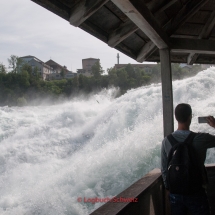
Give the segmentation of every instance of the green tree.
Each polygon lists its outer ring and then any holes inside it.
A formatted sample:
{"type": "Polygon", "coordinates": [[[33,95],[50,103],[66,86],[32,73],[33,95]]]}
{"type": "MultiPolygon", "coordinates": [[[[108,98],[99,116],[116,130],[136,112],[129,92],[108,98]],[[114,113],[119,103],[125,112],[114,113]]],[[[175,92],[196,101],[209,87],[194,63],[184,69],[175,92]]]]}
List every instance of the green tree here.
{"type": "Polygon", "coordinates": [[[63,69],[62,68],[60,74],[62,78],[65,78],[66,73],[67,72],[63,69]]]}
{"type": "Polygon", "coordinates": [[[78,77],[79,87],[79,89],[84,90],[87,86],[87,82],[88,78],[82,74],[81,73],[78,77]]]}
{"type": "Polygon", "coordinates": [[[117,70],[118,84],[118,85],[121,89],[126,90],[128,89],[128,77],[127,73],[124,68],[117,70]]]}
{"type": "Polygon", "coordinates": [[[21,71],[21,73],[19,75],[19,83],[20,87],[27,88],[31,85],[30,84],[29,80],[30,76],[28,72],[26,71],[21,71]]]}
{"type": "Polygon", "coordinates": [[[128,74],[128,78],[135,78],[135,69],[131,64],[127,64],[125,68],[125,70],[127,73],[128,74]]]}
{"type": "Polygon", "coordinates": [[[151,78],[151,76],[145,75],[143,77],[142,75],[143,84],[148,84],[150,82],[151,78]]]}
{"type": "Polygon", "coordinates": [[[17,106],[22,107],[22,106],[26,106],[27,105],[27,101],[24,96],[23,97],[19,97],[17,100],[17,106]]]}
{"type": "Polygon", "coordinates": [[[101,66],[100,61],[97,61],[92,67],[92,71],[93,75],[95,78],[99,78],[103,73],[104,71],[101,66]]]}
{"type": "Polygon", "coordinates": [[[72,93],[73,87],[72,78],[68,79],[67,78],[67,82],[66,85],[64,89],[64,94],[65,92],[66,96],[70,96],[72,93]]]}
{"type": "Polygon", "coordinates": [[[136,87],[137,85],[136,80],[133,78],[129,78],[128,81],[128,89],[131,89],[136,87]]]}
{"type": "Polygon", "coordinates": [[[6,74],[7,72],[5,65],[4,66],[1,62],[0,65],[0,73],[6,74]]]}
{"type": "Polygon", "coordinates": [[[102,77],[101,75],[101,88],[107,88],[109,84],[108,76],[107,75],[103,75],[102,77]]]}
{"type": "Polygon", "coordinates": [[[109,84],[111,86],[117,86],[117,77],[118,79],[117,75],[116,70],[115,68],[110,68],[108,69],[107,70],[108,74],[109,84]]]}
{"type": "Polygon", "coordinates": [[[24,71],[28,72],[29,75],[32,75],[32,67],[27,63],[23,63],[20,67],[20,72],[24,71]]]}
{"type": "Polygon", "coordinates": [[[144,84],[143,77],[145,74],[144,70],[139,69],[141,68],[136,68],[135,75],[136,83],[136,87],[139,87],[143,85],[144,84]]]}
{"type": "Polygon", "coordinates": [[[22,61],[19,57],[15,55],[11,55],[9,59],[8,60],[9,64],[9,68],[11,68],[13,73],[17,73],[20,67],[21,67],[22,61]]]}
{"type": "Polygon", "coordinates": [[[160,63],[157,63],[152,69],[151,82],[161,82],[161,67],[160,63]]]}
{"type": "Polygon", "coordinates": [[[74,90],[77,91],[79,87],[79,81],[78,76],[75,76],[72,80],[72,85],[74,90]]]}
{"type": "Polygon", "coordinates": [[[172,71],[172,78],[173,80],[177,79],[181,79],[183,74],[182,73],[182,67],[181,69],[180,64],[176,63],[172,63],[171,65],[172,71]]]}

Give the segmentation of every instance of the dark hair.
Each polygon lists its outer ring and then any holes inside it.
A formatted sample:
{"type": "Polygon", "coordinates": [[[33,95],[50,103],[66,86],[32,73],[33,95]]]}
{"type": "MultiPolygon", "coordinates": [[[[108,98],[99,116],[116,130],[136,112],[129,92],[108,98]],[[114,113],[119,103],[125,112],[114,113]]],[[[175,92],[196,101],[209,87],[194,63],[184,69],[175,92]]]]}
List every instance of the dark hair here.
{"type": "Polygon", "coordinates": [[[176,120],[180,123],[184,123],[187,122],[187,121],[191,115],[192,114],[192,110],[190,105],[189,104],[181,103],[182,104],[178,104],[175,109],[175,116],[176,120]]]}

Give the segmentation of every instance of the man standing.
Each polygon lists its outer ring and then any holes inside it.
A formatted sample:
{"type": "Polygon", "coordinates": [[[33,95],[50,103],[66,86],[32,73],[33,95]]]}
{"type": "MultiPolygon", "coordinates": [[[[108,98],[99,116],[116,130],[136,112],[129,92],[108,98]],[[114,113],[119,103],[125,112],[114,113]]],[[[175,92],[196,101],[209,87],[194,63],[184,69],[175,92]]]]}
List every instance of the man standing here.
{"type": "MultiPolygon", "coordinates": [[[[191,144],[193,150],[198,161],[198,165],[199,171],[202,177],[201,181],[202,185],[200,188],[193,193],[185,194],[180,194],[170,193],[169,198],[170,196],[171,211],[172,215],[185,215],[189,211],[195,215],[209,215],[210,213],[208,202],[205,190],[207,183],[207,175],[205,171],[204,162],[205,162],[207,149],[210,148],[215,147],[215,136],[211,135],[207,133],[196,133],[196,134],[191,144]]],[[[191,132],[190,130],[190,126],[192,118],[192,110],[190,105],[182,103],[176,106],[175,111],[175,117],[178,123],[178,129],[171,134],[177,142],[184,142],[191,132]]],[[[162,143],[161,154],[161,167],[162,175],[165,187],[168,189],[167,178],[167,171],[168,155],[172,147],[171,143],[167,137],[165,137],[162,143]]],[[[215,128],[215,121],[214,117],[210,116],[207,119],[210,126],[215,128]]]]}

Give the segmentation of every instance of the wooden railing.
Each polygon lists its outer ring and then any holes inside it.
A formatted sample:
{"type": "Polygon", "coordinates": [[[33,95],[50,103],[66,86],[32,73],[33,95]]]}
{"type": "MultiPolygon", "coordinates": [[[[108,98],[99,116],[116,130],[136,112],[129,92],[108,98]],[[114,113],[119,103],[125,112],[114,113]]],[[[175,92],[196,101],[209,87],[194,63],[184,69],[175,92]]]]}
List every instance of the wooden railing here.
{"type": "MultiPolygon", "coordinates": [[[[169,202],[167,193],[164,187],[161,174],[160,169],[154,169],[142,178],[125,190],[115,197],[113,202],[108,202],[90,214],[93,215],[134,215],[132,214],[139,215],[169,215],[170,211],[169,202]],[[135,201],[129,202],[132,198],[135,201]]],[[[208,174],[209,181],[209,185],[207,191],[212,215],[215,215],[215,164],[211,165],[207,165],[206,167],[208,174]]]]}

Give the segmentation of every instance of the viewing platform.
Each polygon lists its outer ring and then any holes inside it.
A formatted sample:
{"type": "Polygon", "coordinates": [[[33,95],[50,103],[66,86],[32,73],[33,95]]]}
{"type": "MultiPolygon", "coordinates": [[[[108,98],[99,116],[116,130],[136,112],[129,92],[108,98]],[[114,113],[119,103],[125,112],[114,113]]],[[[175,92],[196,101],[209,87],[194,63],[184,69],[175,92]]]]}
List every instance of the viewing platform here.
{"type": "MultiPolygon", "coordinates": [[[[170,207],[167,193],[164,186],[160,169],[154,169],[144,176],[139,180],[122,192],[114,198],[122,198],[126,199],[130,198],[134,198],[138,202],[108,202],[90,214],[91,215],[170,215],[170,207]]],[[[211,215],[215,215],[215,164],[206,165],[208,175],[209,183],[207,190],[207,193],[211,210],[211,215]]]]}
{"type": "MultiPolygon", "coordinates": [[[[136,0],[97,0],[93,1],[87,0],[52,0],[31,0],[49,10],[67,21],[73,26],[78,27],[99,39],[111,47],[125,54],[138,62],[160,62],[162,90],[163,114],[163,131],[164,137],[174,131],[174,124],[172,82],[172,72],[171,63],[204,64],[215,64],[215,7],[214,0],[163,0],[159,1],[153,0],[142,1],[136,0]]],[[[108,202],[95,211],[90,215],[158,215],[169,215],[170,211],[168,199],[162,180],[162,177],[159,169],[155,169],[146,175],[117,196],[115,198],[137,198],[139,202],[122,202],[120,203],[108,202]]],[[[209,178],[208,196],[211,208],[211,214],[215,214],[215,165],[208,165],[207,170],[209,178]]]]}

